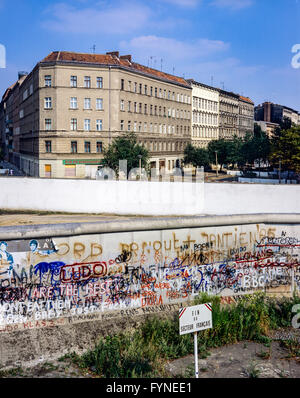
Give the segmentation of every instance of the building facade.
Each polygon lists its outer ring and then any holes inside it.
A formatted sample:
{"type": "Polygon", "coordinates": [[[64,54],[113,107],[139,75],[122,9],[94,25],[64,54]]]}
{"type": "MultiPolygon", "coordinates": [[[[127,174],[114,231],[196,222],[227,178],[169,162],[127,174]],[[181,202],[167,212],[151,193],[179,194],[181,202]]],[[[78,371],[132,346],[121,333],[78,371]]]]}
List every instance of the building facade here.
{"type": "Polygon", "coordinates": [[[191,130],[191,144],[196,147],[206,148],[210,141],[219,139],[219,92],[217,89],[195,81],[191,79],[187,80],[191,84],[192,90],[192,107],[191,130]]]}
{"type": "Polygon", "coordinates": [[[239,105],[238,126],[238,136],[242,138],[243,137],[247,134],[247,132],[253,133],[254,131],[254,104],[248,97],[240,96],[239,97],[239,105]]]}
{"type": "Polygon", "coordinates": [[[294,125],[299,125],[300,123],[299,112],[291,108],[282,105],[276,104],[269,102],[265,102],[255,107],[255,121],[262,121],[274,123],[279,124],[283,121],[285,117],[289,118],[294,125]]]}
{"type": "Polygon", "coordinates": [[[230,139],[234,137],[239,135],[239,95],[219,89],[219,138],[230,139]]]}
{"type": "Polygon", "coordinates": [[[53,52],[35,66],[35,67],[18,85],[18,101],[10,93],[2,99],[1,110],[10,100],[15,110],[15,118],[13,122],[13,136],[18,137],[16,146],[11,157],[27,175],[33,176],[65,178],[93,178],[103,156],[103,149],[111,143],[114,138],[127,131],[136,133],[138,142],[149,150],[151,167],[158,170],[163,168],[169,173],[183,157],[185,146],[190,142],[191,98],[192,89],[184,79],[155,70],[133,62],[130,55],[120,56],[118,52],[111,52],[104,54],[83,54],[67,52],[53,52]]]}

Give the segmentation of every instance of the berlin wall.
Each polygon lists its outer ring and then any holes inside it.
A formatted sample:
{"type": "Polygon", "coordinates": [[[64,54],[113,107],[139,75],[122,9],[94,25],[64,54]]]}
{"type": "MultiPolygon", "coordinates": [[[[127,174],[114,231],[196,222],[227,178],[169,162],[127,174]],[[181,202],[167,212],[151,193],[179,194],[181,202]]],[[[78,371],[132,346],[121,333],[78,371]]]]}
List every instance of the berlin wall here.
{"type": "Polygon", "coordinates": [[[202,292],[225,297],[232,297],[262,291],[277,295],[289,294],[300,289],[300,215],[277,215],[227,216],[138,220],[125,224],[119,222],[78,224],[73,229],[67,226],[39,226],[38,230],[31,226],[0,228],[0,329],[1,367],[73,351],[76,347],[87,348],[101,335],[134,326],[138,320],[152,313],[168,314],[176,311],[202,292]]]}

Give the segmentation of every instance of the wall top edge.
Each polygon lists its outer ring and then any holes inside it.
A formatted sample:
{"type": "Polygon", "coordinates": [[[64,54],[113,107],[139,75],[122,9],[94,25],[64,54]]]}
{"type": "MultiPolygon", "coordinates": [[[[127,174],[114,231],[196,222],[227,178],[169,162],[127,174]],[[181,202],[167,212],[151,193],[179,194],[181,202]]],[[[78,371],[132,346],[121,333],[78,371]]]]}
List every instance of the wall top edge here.
{"type": "Polygon", "coordinates": [[[17,240],[37,238],[73,236],[105,233],[131,232],[135,231],[179,229],[203,227],[223,226],[232,225],[243,225],[260,223],[273,224],[300,224],[300,214],[296,213],[292,214],[288,213],[266,213],[262,214],[219,215],[202,216],[158,217],[136,218],[129,220],[115,220],[95,222],[53,224],[10,226],[0,227],[0,241],[5,240],[17,240]]]}

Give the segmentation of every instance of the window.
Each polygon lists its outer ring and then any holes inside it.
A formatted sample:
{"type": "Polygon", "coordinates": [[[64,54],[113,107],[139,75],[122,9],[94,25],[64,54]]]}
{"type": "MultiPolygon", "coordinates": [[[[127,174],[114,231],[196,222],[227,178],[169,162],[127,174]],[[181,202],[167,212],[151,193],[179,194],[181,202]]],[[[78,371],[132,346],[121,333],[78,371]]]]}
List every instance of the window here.
{"type": "Polygon", "coordinates": [[[103,88],[103,78],[101,77],[97,77],[97,88],[103,88]]]}
{"type": "Polygon", "coordinates": [[[70,128],[71,126],[71,131],[76,131],[77,129],[77,120],[76,118],[72,118],[71,121],[70,128]]]}
{"type": "Polygon", "coordinates": [[[91,99],[89,98],[85,98],[84,101],[84,109],[91,109],[91,99]]]}
{"type": "Polygon", "coordinates": [[[77,109],[77,97],[71,97],[70,100],[70,108],[73,109],[77,109]]]}
{"type": "Polygon", "coordinates": [[[131,112],[131,101],[128,101],[128,112],[131,112]]]}
{"type": "Polygon", "coordinates": [[[131,81],[128,81],[128,91],[131,91],[131,81]]]}
{"type": "Polygon", "coordinates": [[[70,79],[70,86],[73,87],[77,87],[77,76],[71,76],[70,79]]]}
{"type": "Polygon", "coordinates": [[[91,151],[91,145],[89,141],[85,141],[84,145],[85,151],[85,153],[90,153],[91,151]]]}
{"type": "Polygon", "coordinates": [[[84,119],[84,129],[85,131],[89,131],[90,129],[90,119],[84,119]]]}
{"type": "Polygon", "coordinates": [[[45,100],[44,105],[45,109],[51,109],[52,107],[52,98],[50,97],[45,97],[45,100]]]}
{"type": "Polygon", "coordinates": [[[144,104],[144,114],[147,115],[147,104],[144,104]]]}
{"type": "Polygon", "coordinates": [[[155,97],[157,97],[157,88],[155,88],[155,97]]]}
{"type": "Polygon", "coordinates": [[[91,86],[91,81],[90,76],[85,76],[84,79],[84,87],[86,88],[90,88],[91,86]]]}
{"type": "Polygon", "coordinates": [[[136,114],[137,110],[137,104],[138,103],[134,102],[134,111],[136,114]]]}
{"type": "Polygon", "coordinates": [[[52,79],[51,75],[47,75],[44,77],[44,81],[45,87],[51,87],[52,85],[52,79]]]}
{"type": "Polygon", "coordinates": [[[102,121],[102,119],[97,119],[96,122],[96,130],[98,131],[102,131],[103,126],[102,121]]]}
{"type": "Polygon", "coordinates": [[[128,121],[128,126],[127,130],[130,131],[131,129],[131,121],[128,121]]]}
{"type": "Polygon", "coordinates": [[[139,103],[139,113],[142,113],[142,103],[139,103]]]}
{"type": "Polygon", "coordinates": [[[45,141],[45,148],[47,153],[51,153],[52,151],[52,142],[50,141],[45,141]]]}
{"type": "Polygon", "coordinates": [[[120,123],[120,130],[123,131],[124,129],[124,120],[121,120],[120,123]]]}
{"type": "Polygon", "coordinates": [[[151,85],[150,90],[150,96],[153,96],[153,87],[151,85]]]}
{"type": "Polygon", "coordinates": [[[20,119],[24,117],[24,111],[22,108],[19,112],[19,117],[20,119]]]}
{"type": "Polygon", "coordinates": [[[137,93],[137,84],[135,81],[134,86],[134,92],[137,93]]]}
{"type": "Polygon", "coordinates": [[[134,130],[136,133],[137,129],[137,123],[135,120],[134,125],[134,130]]]}
{"type": "Polygon", "coordinates": [[[103,145],[101,141],[97,141],[96,145],[96,149],[97,153],[102,153],[103,149],[103,145]]]}
{"type": "Polygon", "coordinates": [[[121,79],[121,90],[124,90],[124,79],[121,79]]]}
{"type": "Polygon", "coordinates": [[[142,94],[142,84],[139,84],[139,93],[142,94]]]}
{"type": "Polygon", "coordinates": [[[71,153],[77,153],[77,141],[71,141],[71,153]]]}
{"type": "Polygon", "coordinates": [[[144,132],[147,132],[147,123],[145,121],[144,126],[144,132]]]}
{"type": "Polygon", "coordinates": [[[103,99],[101,98],[97,98],[96,101],[96,109],[99,110],[103,110],[103,99]]]}
{"type": "Polygon", "coordinates": [[[124,100],[121,100],[120,103],[120,110],[122,111],[126,110],[124,108],[124,100]]]}
{"type": "Polygon", "coordinates": [[[52,128],[52,120],[50,119],[45,119],[45,129],[47,130],[51,130],[52,128]]]}
{"type": "Polygon", "coordinates": [[[146,96],[148,93],[147,85],[146,84],[144,88],[146,90],[144,91],[146,96]]]}

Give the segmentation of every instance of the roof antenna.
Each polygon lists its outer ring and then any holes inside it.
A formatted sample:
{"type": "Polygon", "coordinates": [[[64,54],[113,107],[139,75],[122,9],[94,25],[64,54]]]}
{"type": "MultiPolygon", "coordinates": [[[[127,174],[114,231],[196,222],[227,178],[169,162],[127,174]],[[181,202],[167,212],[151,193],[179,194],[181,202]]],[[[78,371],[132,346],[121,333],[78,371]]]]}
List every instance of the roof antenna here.
{"type": "Polygon", "coordinates": [[[163,59],[161,57],[161,70],[162,72],[163,64],[163,59]]]}
{"type": "Polygon", "coordinates": [[[175,72],[175,67],[173,65],[173,76],[175,72]]]}
{"type": "Polygon", "coordinates": [[[91,49],[93,52],[93,54],[95,54],[96,46],[95,44],[94,44],[91,49]]]}
{"type": "Polygon", "coordinates": [[[211,85],[213,88],[213,84],[214,78],[215,77],[211,76],[211,85]]]}

